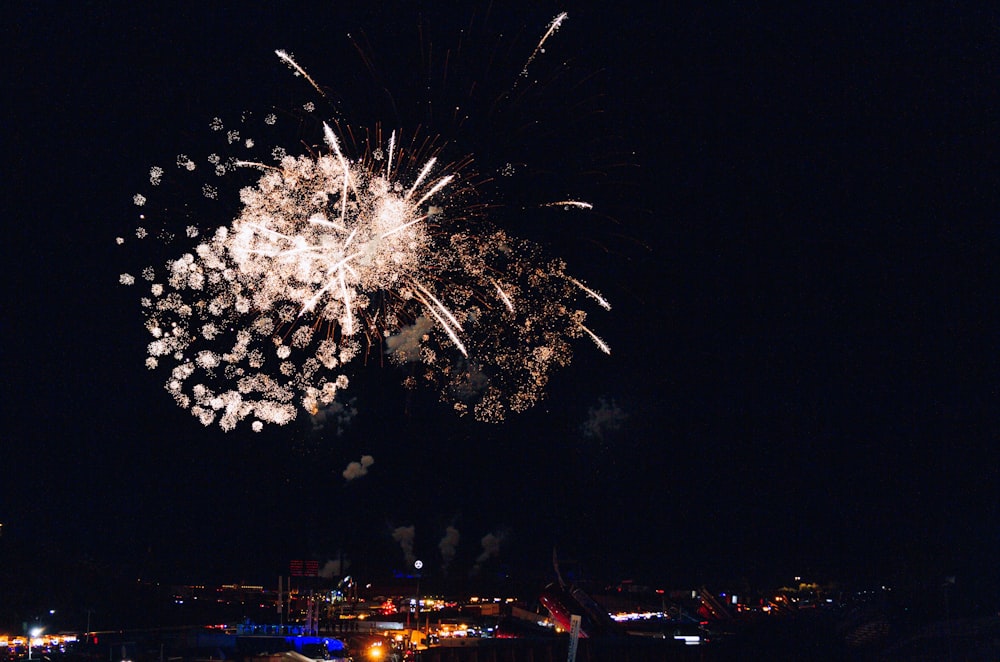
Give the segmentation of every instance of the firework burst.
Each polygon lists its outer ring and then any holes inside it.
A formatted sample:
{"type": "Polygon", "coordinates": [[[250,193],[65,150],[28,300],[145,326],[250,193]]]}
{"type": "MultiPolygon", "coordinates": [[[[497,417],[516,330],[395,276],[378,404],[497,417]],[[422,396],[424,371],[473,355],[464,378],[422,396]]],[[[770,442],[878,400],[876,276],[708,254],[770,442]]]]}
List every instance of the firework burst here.
{"type": "MultiPolygon", "coordinates": [[[[542,399],[552,370],[570,364],[573,344],[583,337],[608,354],[608,346],[586,325],[586,301],[611,308],[599,293],[567,273],[564,261],[546,256],[538,245],[515,237],[488,222],[489,205],[480,199],[470,158],[440,164],[440,150],[411,140],[409,148],[395,131],[386,139],[379,129],[365,134],[363,151],[345,154],[340,136],[354,132],[340,124],[323,122],[323,145],[296,155],[279,146],[265,159],[249,157],[255,142],[216,121],[211,128],[224,134],[228,143],[246,150],[248,158],[207,157],[218,177],[254,175],[239,191],[235,216],[203,237],[195,224],[186,230],[193,247],[161,268],[148,267],[141,272],[150,289],[141,301],[149,334],[147,367],[166,372],[165,389],[205,425],[217,424],[228,431],[247,419],[258,432],[266,423],[287,424],[302,410],[313,414],[332,403],[348,384],[352,367],[376,356],[408,369],[406,388],[434,388],[458,413],[491,422],[502,421],[508,413],[525,411],[542,399]]],[[[319,91],[319,87],[289,54],[277,50],[277,56],[319,91]]],[[[552,23],[527,62],[529,66],[558,24],[552,23]]],[[[181,171],[198,168],[186,155],[176,159],[181,171]]],[[[206,184],[202,191],[207,198],[218,198],[220,187],[206,184]]],[[[589,203],[573,200],[553,204],[587,210],[589,203]]],[[[149,183],[159,185],[164,170],[152,168],[149,183]]],[[[134,284],[135,277],[123,273],[122,284],[134,284]]],[[[134,203],[145,206],[146,196],[137,193],[134,203]]]]}

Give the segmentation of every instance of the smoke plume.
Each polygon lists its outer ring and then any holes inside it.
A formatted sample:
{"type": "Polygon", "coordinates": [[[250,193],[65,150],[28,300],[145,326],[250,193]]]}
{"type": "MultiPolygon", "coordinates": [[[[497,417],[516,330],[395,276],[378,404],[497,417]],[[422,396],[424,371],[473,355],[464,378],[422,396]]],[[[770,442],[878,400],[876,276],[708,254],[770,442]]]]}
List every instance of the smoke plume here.
{"type": "Polygon", "coordinates": [[[581,431],[583,435],[589,438],[603,439],[606,434],[620,429],[629,416],[625,411],[621,409],[613,399],[609,401],[602,396],[597,407],[589,407],[588,412],[588,418],[581,426],[581,431]]]}
{"type": "Polygon", "coordinates": [[[387,352],[392,359],[401,364],[413,362],[420,360],[420,344],[433,326],[433,320],[427,316],[419,316],[413,325],[404,327],[396,334],[386,338],[386,344],[387,352]]]}
{"type": "Polygon", "coordinates": [[[374,458],[370,455],[363,455],[359,462],[350,462],[346,469],[342,473],[343,477],[349,482],[367,474],[369,469],[374,463],[374,458]]]}
{"type": "Polygon", "coordinates": [[[400,546],[402,550],[408,567],[412,567],[416,559],[413,550],[413,546],[415,535],[415,526],[412,525],[407,527],[398,527],[392,531],[392,537],[400,546]]]}
{"type": "Polygon", "coordinates": [[[452,526],[448,526],[443,537],[438,545],[442,556],[442,567],[446,570],[451,562],[455,557],[457,545],[460,539],[460,535],[458,530],[452,526]]]}
{"type": "Polygon", "coordinates": [[[489,533],[481,539],[482,552],[478,556],[472,569],[472,574],[478,574],[481,570],[484,563],[490,559],[499,556],[501,544],[506,536],[502,531],[495,533],[489,533]]]}
{"type": "Polygon", "coordinates": [[[319,577],[327,579],[343,575],[345,570],[350,566],[350,562],[345,559],[337,559],[335,560],[328,560],[320,570],[318,574],[319,577]]]}

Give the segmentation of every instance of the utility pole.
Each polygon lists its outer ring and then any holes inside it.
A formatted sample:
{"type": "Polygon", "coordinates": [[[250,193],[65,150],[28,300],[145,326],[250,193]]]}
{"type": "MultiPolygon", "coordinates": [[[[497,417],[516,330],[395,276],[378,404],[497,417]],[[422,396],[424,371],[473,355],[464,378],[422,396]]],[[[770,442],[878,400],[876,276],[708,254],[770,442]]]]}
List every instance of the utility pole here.
{"type": "Polygon", "coordinates": [[[279,630],[282,634],[284,631],[283,597],[283,587],[282,585],[283,579],[281,575],[279,575],[278,582],[277,605],[277,610],[279,617],[279,630]]]}

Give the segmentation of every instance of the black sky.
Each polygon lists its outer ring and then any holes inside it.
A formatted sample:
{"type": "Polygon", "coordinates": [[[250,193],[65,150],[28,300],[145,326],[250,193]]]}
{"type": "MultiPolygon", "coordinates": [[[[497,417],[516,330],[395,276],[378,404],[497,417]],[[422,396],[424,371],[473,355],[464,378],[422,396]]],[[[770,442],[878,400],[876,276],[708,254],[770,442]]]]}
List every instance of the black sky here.
{"type": "MultiPolygon", "coordinates": [[[[358,415],[342,436],[300,422],[261,434],[205,429],[172,402],[142,365],[145,339],[136,293],[116,284],[125,258],[113,241],[136,224],[131,199],[150,165],[197,146],[213,116],[289,105],[306,96],[272,52],[289,48],[320,83],[334,90],[347,114],[385,105],[384,87],[402,107],[423,100],[417,24],[437,48],[482,19],[485,2],[287,8],[282,4],[128,8],[93,3],[58,10],[22,3],[3,21],[6,273],[0,553],[8,583],[90,565],[170,581],[272,580],[291,558],[332,558],[343,550],[362,571],[385,574],[403,564],[392,528],[414,524],[418,554],[432,559],[448,524],[463,533],[453,572],[468,572],[486,533],[503,533],[504,544],[487,572],[544,578],[554,544],[593,577],[682,584],[745,578],[762,582],[804,574],[852,580],[953,575],[996,591],[1000,530],[997,332],[998,14],[942,7],[763,10],[742,5],[678,9],[566,7],[571,17],[543,55],[567,61],[581,102],[554,83],[518,111],[541,122],[510,135],[493,135],[485,117],[458,138],[487,151],[525,142],[526,156],[558,171],[539,186],[588,182],[614,221],[585,225],[579,233],[534,229],[616,304],[598,323],[615,351],[610,360],[581,344],[575,363],[555,378],[548,402],[521,418],[493,428],[456,418],[426,393],[406,399],[392,370],[373,369],[355,383],[358,415]],[[579,428],[602,397],[628,414],[618,430],[590,439],[579,428]],[[376,457],[370,475],[346,485],[339,472],[366,452],[376,457]],[[378,84],[345,35],[370,42],[378,84]]],[[[463,56],[517,63],[561,6],[531,3],[524,11],[496,7],[483,33],[505,35],[467,47],[463,56]]]]}

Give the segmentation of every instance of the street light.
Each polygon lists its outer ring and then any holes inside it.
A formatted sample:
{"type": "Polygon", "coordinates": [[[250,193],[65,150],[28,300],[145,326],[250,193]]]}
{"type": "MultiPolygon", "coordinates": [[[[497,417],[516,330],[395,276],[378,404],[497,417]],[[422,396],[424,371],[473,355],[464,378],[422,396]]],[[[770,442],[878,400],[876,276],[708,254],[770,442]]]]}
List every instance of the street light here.
{"type": "MultiPolygon", "coordinates": [[[[416,599],[415,612],[416,630],[420,628],[420,589],[421,571],[424,566],[422,560],[417,559],[414,563],[414,567],[417,572],[416,599]]],[[[408,622],[409,620],[409,613],[408,615],[408,622]]]]}
{"type": "Polygon", "coordinates": [[[28,660],[32,660],[32,640],[40,636],[44,630],[40,627],[34,627],[29,630],[28,635],[28,640],[27,644],[28,648],[28,660]]]}

